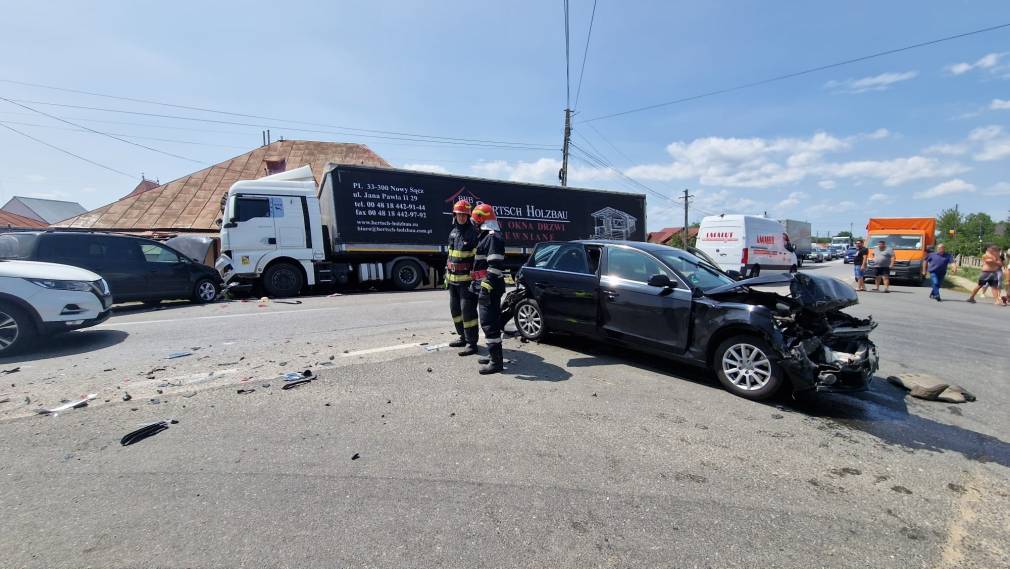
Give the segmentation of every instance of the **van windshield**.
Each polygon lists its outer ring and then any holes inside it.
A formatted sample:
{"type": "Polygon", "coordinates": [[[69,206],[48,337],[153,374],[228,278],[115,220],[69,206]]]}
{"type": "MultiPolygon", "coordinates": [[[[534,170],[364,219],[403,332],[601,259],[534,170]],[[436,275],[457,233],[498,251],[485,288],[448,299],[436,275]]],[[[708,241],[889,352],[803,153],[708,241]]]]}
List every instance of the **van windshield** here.
{"type": "Polygon", "coordinates": [[[33,234],[4,234],[0,235],[0,259],[9,260],[30,260],[33,252],[37,236],[33,234]]]}
{"type": "Polygon", "coordinates": [[[888,247],[897,250],[922,250],[922,235],[884,234],[880,235],[872,235],[870,241],[871,245],[875,247],[881,240],[885,241],[888,247]]]}

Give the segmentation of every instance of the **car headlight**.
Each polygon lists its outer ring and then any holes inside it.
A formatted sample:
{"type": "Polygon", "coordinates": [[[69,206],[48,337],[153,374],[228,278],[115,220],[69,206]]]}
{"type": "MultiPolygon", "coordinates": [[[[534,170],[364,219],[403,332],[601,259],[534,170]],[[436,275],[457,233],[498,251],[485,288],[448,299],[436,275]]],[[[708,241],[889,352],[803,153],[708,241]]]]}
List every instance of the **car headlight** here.
{"type": "Polygon", "coordinates": [[[90,283],[86,281],[64,280],[42,279],[25,279],[38,286],[49,289],[88,292],[92,291],[90,283]]]}
{"type": "Polygon", "coordinates": [[[110,289],[106,280],[104,278],[94,282],[99,290],[104,296],[110,294],[110,289]]]}

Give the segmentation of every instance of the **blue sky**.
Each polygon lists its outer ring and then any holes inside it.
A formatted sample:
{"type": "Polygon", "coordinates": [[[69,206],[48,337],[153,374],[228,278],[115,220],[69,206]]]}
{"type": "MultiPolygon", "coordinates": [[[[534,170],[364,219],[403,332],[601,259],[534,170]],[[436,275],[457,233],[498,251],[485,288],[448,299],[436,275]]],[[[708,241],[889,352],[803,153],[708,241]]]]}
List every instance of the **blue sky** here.
{"type": "MultiPolygon", "coordinates": [[[[809,220],[820,233],[863,227],[868,216],[931,215],[956,203],[964,211],[985,211],[1003,220],[1010,209],[1010,28],[748,89],[635,114],[587,122],[600,116],[1010,21],[1004,1],[700,2],[599,1],[574,126],[574,143],[661,194],[674,195],[687,187],[696,197],[694,220],[707,212],[758,213],[809,220]]],[[[544,149],[489,148],[373,138],[288,122],[269,122],[274,137],[363,142],[397,166],[529,181],[554,182],[558,170],[565,89],[562,1],[470,2],[193,2],[19,3],[6,9],[0,78],[321,124],[441,136],[529,143],[544,149]],[[330,134],[306,133],[296,128],[330,130],[330,134]]],[[[0,127],[0,199],[23,195],[75,200],[92,209],[128,193],[144,173],[165,182],[259,146],[263,122],[0,82],[0,96],[191,160],[171,157],[82,131],[0,100],[0,122],[127,174],[117,174],[74,159],[0,127]],[[43,102],[255,124],[242,126],[60,107],[43,102]]],[[[570,185],[642,192],[611,169],[586,164],[577,150],[570,174],[570,185]]],[[[593,1],[571,0],[573,100],[593,1]]],[[[649,229],[680,224],[680,203],[649,194],[649,229]]]]}

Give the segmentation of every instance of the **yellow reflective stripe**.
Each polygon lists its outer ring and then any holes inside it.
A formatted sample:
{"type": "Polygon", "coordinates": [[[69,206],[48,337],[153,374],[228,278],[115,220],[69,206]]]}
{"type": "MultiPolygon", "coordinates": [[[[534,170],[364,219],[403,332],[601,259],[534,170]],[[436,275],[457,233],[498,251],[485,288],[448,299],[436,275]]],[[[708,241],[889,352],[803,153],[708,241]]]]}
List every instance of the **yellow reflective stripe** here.
{"type": "Polygon", "coordinates": [[[487,280],[481,282],[481,287],[490,291],[493,287],[492,286],[487,280]]]}
{"type": "Polygon", "coordinates": [[[463,324],[464,328],[469,328],[476,327],[478,324],[478,319],[472,319],[474,320],[464,321],[463,324]]]}
{"type": "Polygon", "coordinates": [[[475,250],[457,250],[449,249],[449,257],[454,258],[469,258],[475,256],[475,250]]]}
{"type": "Polygon", "coordinates": [[[450,282],[470,282],[472,279],[470,274],[463,274],[459,275],[447,273],[445,278],[450,282]]]}
{"type": "Polygon", "coordinates": [[[453,318],[453,322],[455,323],[459,323],[463,322],[463,316],[461,315],[459,316],[454,316],[453,318]]]}

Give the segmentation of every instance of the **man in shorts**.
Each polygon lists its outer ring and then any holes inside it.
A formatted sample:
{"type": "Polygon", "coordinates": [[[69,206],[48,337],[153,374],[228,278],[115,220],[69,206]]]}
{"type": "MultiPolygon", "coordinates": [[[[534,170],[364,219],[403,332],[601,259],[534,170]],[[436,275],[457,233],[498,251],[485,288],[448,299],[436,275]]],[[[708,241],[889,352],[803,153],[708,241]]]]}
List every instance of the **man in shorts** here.
{"type": "Polygon", "coordinates": [[[854,243],[857,250],[853,262],[853,268],[854,278],[856,282],[856,289],[859,291],[866,291],[864,277],[866,273],[867,258],[869,251],[864,245],[863,240],[859,239],[854,243]]]}
{"type": "Polygon", "coordinates": [[[982,260],[981,272],[976,286],[967,300],[970,303],[975,303],[975,297],[983,287],[988,287],[991,291],[996,305],[1001,305],[1000,282],[1000,274],[1003,270],[1003,263],[999,255],[999,248],[994,245],[989,245],[982,260]]]}
{"type": "Polygon", "coordinates": [[[889,276],[894,257],[894,250],[889,248],[884,240],[880,240],[874,254],[875,265],[873,273],[875,285],[875,291],[880,291],[880,281],[883,280],[884,284],[884,293],[889,293],[889,276]]]}

